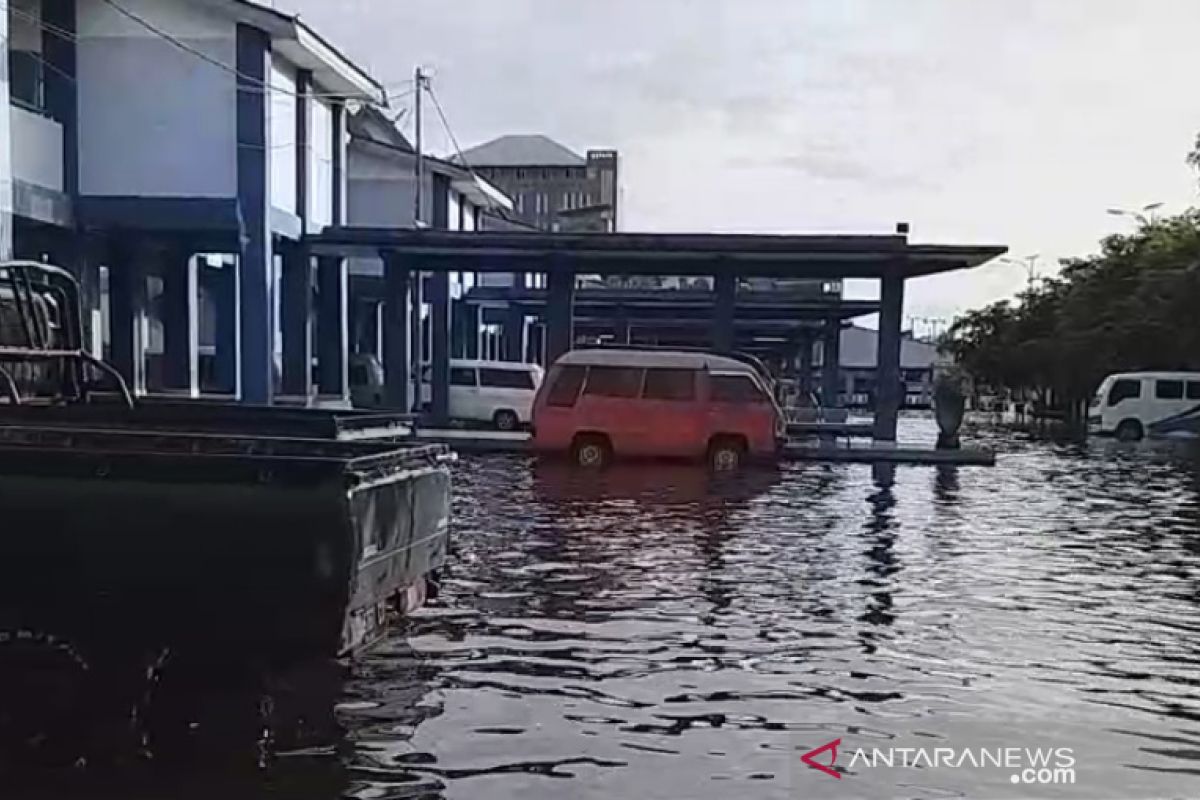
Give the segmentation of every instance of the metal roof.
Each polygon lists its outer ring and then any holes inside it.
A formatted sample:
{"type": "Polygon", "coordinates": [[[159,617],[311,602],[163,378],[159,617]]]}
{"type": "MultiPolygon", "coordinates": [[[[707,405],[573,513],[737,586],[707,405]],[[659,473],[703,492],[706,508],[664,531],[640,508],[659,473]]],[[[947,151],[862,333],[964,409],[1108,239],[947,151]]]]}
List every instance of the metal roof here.
{"type": "Polygon", "coordinates": [[[469,165],[480,167],[540,166],[561,167],[586,166],[586,159],[566,147],[543,135],[506,135],[469,149],[461,155],[469,165]]]}
{"type": "Polygon", "coordinates": [[[669,368],[726,370],[736,372],[755,373],[753,367],[735,358],[712,353],[681,350],[627,347],[623,348],[583,348],[573,349],[562,355],[555,364],[561,365],[604,366],[643,368],[669,368]]]}
{"type": "Polygon", "coordinates": [[[891,273],[910,278],[979,266],[1007,252],[1007,247],[995,245],[944,245],[910,244],[905,235],[785,235],[697,234],[481,232],[335,227],[309,239],[315,254],[374,257],[382,250],[421,261],[421,268],[494,272],[531,271],[642,275],[701,275],[730,274],[746,276],[808,278],[841,277],[879,278],[891,273]]]}

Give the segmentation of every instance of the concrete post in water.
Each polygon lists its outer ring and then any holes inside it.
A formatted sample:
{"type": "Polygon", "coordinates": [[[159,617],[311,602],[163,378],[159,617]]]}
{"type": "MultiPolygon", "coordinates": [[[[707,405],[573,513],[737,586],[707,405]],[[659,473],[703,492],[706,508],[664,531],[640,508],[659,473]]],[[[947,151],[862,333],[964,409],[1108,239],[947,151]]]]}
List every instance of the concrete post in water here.
{"type": "Polygon", "coordinates": [[[574,340],[573,323],[573,307],[575,284],[575,272],[561,261],[552,264],[548,274],[548,293],[545,313],[546,321],[546,366],[551,365],[562,355],[572,349],[574,340]]]}
{"type": "Polygon", "coordinates": [[[302,245],[290,245],[283,253],[281,284],[281,328],[283,343],[282,385],[284,394],[307,398],[311,396],[313,387],[313,337],[312,314],[313,280],[312,260],[307,249],[302,245]]]}
{"type": "Polygon", "coordinates": [[[199,324],[198,301],[198,267],[192,253],[185,249],[173,248],[163,262],[162,326],[164,339],[163,354],[163,384],[167,389],[182,390],[190,397],[199,396],[199,324]]]}
{"type": "Polygon", "coordinates": [[[895,442],[898,415],[902,399],[902,383],[900,370],[902,313],[904,298],[904,280],[899,263],[892,263],[881,281],[881,308],[879,318],[876,379],[876,399],[874,438],[877,442],[895,442]]]}
{"type": "Polygon", "coordinates": [[[961,373],[955,368],[939,369],[934,380],[934,401],[935,415],[939,430],[937,449],[960,449],[959,431],[964,417],[966,396],[961,373]]]}
{"type": "Polygon", "coordinates": [[[410,407],[409,387],[411,378],[409,336],[411,330],[409,316],[411,273],[406,264],[397,253],[384,253],[385,286],[384,313],[383,318],[384,336],[383,359],[385,378],[385,402],[389,408],[405,411],[410,407]]]}
{"type": "Polygon", "coordinates": [[[734,321],[735,315],[737,279],[734,273],[727,271],[714,275],[714,292],[713,347],[720,352],[732,352],[734,348],[734,321]]]}
{"type": "Polygon", "coordinates": [[[841,379],[840,356],[841,320],[836,318],[830,318],[825,321],[822,333],[822,405],[827,408],[835,408],[840,406],[840,383],[841,379]]]}

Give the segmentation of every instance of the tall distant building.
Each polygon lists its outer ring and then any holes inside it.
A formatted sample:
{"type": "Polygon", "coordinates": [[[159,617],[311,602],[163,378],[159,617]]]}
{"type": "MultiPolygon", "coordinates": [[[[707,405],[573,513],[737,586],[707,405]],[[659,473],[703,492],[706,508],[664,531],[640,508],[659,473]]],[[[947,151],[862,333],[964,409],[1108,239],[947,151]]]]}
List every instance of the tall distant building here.
{"type": "Polygon", "coordinates": [[[467,150],[462,157],[480,176],[499,188],[512,198],[518,217],[542,230],[577,232],[612,232],[618,229],[619,211],[618,154],[616,150],[588,150],[586,158],[543,135],[507,135],[467,150]]]}

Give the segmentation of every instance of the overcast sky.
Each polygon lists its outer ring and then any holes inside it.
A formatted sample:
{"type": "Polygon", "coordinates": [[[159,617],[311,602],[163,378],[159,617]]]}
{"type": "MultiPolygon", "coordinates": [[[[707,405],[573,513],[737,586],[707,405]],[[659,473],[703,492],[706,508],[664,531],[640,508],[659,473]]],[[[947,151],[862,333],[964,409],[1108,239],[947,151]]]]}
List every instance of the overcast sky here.
{"type": "MultiPolygon", "coordinates": [[[[912,222],[914,241],[1007,243],[1015,255],[1042,253],[1043,268],[1053,269],[1057,257],[1089,253],[1103,234],[1133,226],[1104,210],[1162,202],[1172,212],[1193,204],[1197,183],[1182,160],[1200,127],[1200,2],[1191,0],[644,0],[276,0],[280,10],[297,11],[382,81],[399,85],[418,62],[434,70],[434,87],[464,148],[505,133],[543,133],[577,150],[614,146],[622,152],[623,228],[648,231],[890,232],[898,219],[912,222]]],[[[1003,265],[910,283],[906,316],[944,316],[1012,293],[1026,278],[1017,267],[1003,265]]],[[[451,149],[434,117],[425,127],[435,152],[451,149]]]]}

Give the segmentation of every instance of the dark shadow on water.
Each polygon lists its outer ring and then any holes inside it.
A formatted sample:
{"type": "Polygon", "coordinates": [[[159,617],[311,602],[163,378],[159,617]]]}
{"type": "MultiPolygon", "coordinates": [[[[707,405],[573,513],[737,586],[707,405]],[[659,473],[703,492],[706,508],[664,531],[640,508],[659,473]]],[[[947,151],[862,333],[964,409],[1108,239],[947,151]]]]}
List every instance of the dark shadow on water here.
{"type": "Polygon", "coordinates": [[[234,798],[285,797],[301,800],[330,800],[341,796],[347,779],[337,755],[344,736],[333,711],[346,682],[346,667],[333,661],[274,668],[229,667],[206,659],[185,664],[168,656],[147,661],[124,653],[78,657],[58,643],[27,640],[18,645],[8,642],[0,647],[0,796],[34,800],[57,798],[234,798]]]}
{"type": "Polygon", "coordinates": [[[583,470],[558,461],[535,461],[533,490],[536,498],[549,503],[631,500],[656,506],[723,503],[744,503],[766,492],[779,483],[781,478],[778,470],[768,468],[743,470],[733,474],[718,474],[698,465],[670,463],[644,463],[618,464],[601,471],[583,470]]]}

